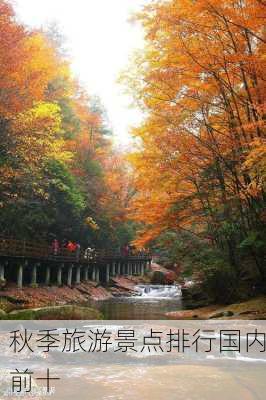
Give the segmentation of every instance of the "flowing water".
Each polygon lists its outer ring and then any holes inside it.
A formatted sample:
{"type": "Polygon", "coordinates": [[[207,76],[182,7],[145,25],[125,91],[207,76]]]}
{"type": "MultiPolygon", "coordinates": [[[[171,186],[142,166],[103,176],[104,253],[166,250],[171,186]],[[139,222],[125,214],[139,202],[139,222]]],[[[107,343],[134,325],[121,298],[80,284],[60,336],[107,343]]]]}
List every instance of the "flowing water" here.
{"type": "Polygon", "coordinates": [[[176,285],[138,285],[135,287],[136,295],[116,297],[104,301],[98,302],[96,305],[103,314],[105,319],[112,320],[161,320],[166,318],[165,313],[182,309],[183,305],[180,286],[176,285]]]}
{"type": "MultiPolygon", "coordinates": [[[[7,321],[6,326],[2,325],[0,334],[0,399],[8,398],[1,395],[10,385],[10,371],[16,369],[24,371],[28,369],[33,372],[34,387],[40,388],[43,384],[34,378],[43,375],[48,366],[52,376],[56,376],[61,379],[52,383],[55,388],[54,400],[71,400],[75,398],[82,400],[162,400],[264,400],[266,391],[265,369],[266,361],[264,353],[246,354],[244,332],[257,327],[259,332],[265,331],[265,323],[260,321],[232,321],[228,322],[204,321],[158,321],[154,322],[144,321],[121,321],[117,322],[91,321],[25,321],[20,329],[26,329],[36,335],[39,329],[59,329],[59,336],[67,327],[71,332],[75,328],[79,332],[86,331],[86,338],[92,337],[91,332],[101,330],[110,332],[112,345],[107,352],[98,350],[94,352],[82,351],[68,351],[64,352],[59,348],[54,348],[48,353],[44,353],[39,349],[33,353],[22,351],[18,356],[8,345],[11,331],[18,328],[16,321],[7,321]],[[215,343],[211,353],[189,349],[185,352],[179,352],[176,348],[171,352],[159,352],[152,349],[142,353],[143,337],[148,335],[151,327],[156,335],[160,332],[168,332],[170,328],[174,330],[180,329],[194,333],[198,328],[213,329],[216,333],[220,328],[240,329],[243,340],[241,353],[230,352],[220,353],[219,348],[219,343],[215,343]],[[122,329],[133,329],[135,338],[139,341],[136,345],[137,352],[129,351],[125,353],[113,350],[117,345],[118,331],[122,329]]],[[[162,335],[162,346],[166,345],[166,337],[162,335]]],[[[43,395],[33,399],[45,399],[43,395]]]]}
{"type": "Polygon", "coordinates": [[[144,298],[156,298],[165,299],[174,298],[178,298],[182,295],[181,291],[181,287],[177,285],[146,285],[142,284],[144,285],[136,285],[135,290],[139,292],[139,297],[144,298]]]}
{"type": "MultiPolygon", "coordinates": [[[[68,327],[70,331],[85,332],[85,338],[91,340],[94,332],[105,332],[102,337],[104,342],[105,335],[110,335],[111,346],[108,350],[82,351],[67,350],[63,352],[60,347],[48,353],[42,353],[42,348],[33,354],[26,351],[16,357],[8,345],[10,338],[10,332],[18,328],[16,321],[6,321],[6,327],[2,324],[2,335],[0,329],[0,392],[10,384],[10,370],[17,368],[24,371],[27,367],[39,376],[49,367],[53,376],[61,377],[54,383],[55,389],[54,400],[71,400],[75,398],[82,400],[159,400],[163,399],[172,400],[264,400],[266,391],[265,368],[266,364],[265,353],[246,353],[244,332],[257,328],[259,332],[265,332],[265,325],[263,321],[157,321],[165,318],[165,312],[184,308],[180,286],[150,285],[136,285],[134,296],[112,298],[107,301],[97,302],[98,307],[110,321],[24,321],[22,329],[35,331],[41,328],[58,329],[60,338],[68,337],[67,346],[72,343],[68,336],[60,334],[68,327]],[[212,353],[205,352],[206,341],[203,341],[203,348],[197,352],[192,347],[183,352],[174,347],[172,352],[167,351],[167,333],[171,328],[175,333],[180,329],[190,333],[194,339],[194,333],[204,329],[208,332],[215,331],[214,338],[219,338],[219,329],[241,330],[241,352],[220,352],[219,341],[213,341],[212,353]],[[134,331],[135,351],[124,352],[115,350],[118,343],[119,330],[134,331]],[[147,347],[142,351],[145,337],[150,336],[151,329],[157,334],[162,333],[162,345],[165,350],[159,351],[158,345],[155,349],[147,347]]],[[[40,381],[35,381],[36,386],[40,381]]],[[[43,399],[42,396],[35,399],[43,399]]]]}

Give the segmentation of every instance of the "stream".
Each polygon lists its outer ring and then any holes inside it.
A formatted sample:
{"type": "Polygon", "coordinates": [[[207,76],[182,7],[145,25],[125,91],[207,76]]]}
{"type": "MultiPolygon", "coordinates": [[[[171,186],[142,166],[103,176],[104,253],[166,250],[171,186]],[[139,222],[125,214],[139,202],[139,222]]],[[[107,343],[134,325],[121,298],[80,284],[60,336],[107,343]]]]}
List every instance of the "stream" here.
{"type": "MultiPolygon", "coordinates": [[[[7,391],[10,386],[10,372],[14,369],[35,371],[33,377],[43,376],[48,365],[52,375],[60,378],[52,384],[55,390],[53,400],[69,399],[90,400],[164,400],[264,400],[266,390],[265,369],[266,363],[265,355],[258,347],[247,353],[245,337],[247,332],[265,332],[265,321],[167,321],[164,313],[185,308],[180,286],[152,285],[135,285],[135,295],[116,297],[103,301],[97,301],[95,305],[109,321],[23,321],[18,325],[16,321],[5,321],[0,332],[0,392],[7,394],[0,398],[11,398],[7,391]],[[39,339],[39,329],[49,329],[57,332],[59,344],[46,353],[38,345],[38,340],[32,342],[34,353],[24,349],[20,354],[15,354],[8,344],[10,340],[10,332],[19,329],[23,333],[26,329],[39,339]],[[183,351],[179,349],[175,340],[173,347],[169,351],[169,332],[187,332],[193,342],[199,330],[204,333],[197,352],[192,344],[183,351]],[[241,350],[237,351],[230,350],[220,351],[219,333],[221,329],[240,333],[241,350]],[[144,341],[150,337],[152,331],[155,337],[159,335],[160,341],[144,341]],[[130,345],[125,352],[119,350],[118,343],[121,347],[130,345]],[[212,349],[209,353],[209,339],[211,339],[212,349]],[[109,343],[106,349],[104,343],[109,343]]],[[[41,390],[41,383],[34,379],[34,387],[41,390]]],[[[35,399],[43,399],[43,396],[36,396],[35,399]]],[[[260,340],[264,334],[259,333],[260,340]]]]}
{"type": "MultiPolygon", "coordinates": [[[[2,325],[2,334],[0,338],[0,393],[5,391],[10,380],[10,370],[16,368],[23,370],[29,368],[39,377],[49,365],[52,375],[60,378],[54,385],[54,400],[69,399],[90,400],[164,400],[264,400],[266,391],[265,368],[266,364],[265,353],[258,351],[246,353],[245,348],[245,332],[253,331],[257,326],[258,332],[265,332],[265,326],[262,321],[166,321],[165,312],[185,309],[180,286],[152,285],[138,284],[135,288],[135,295],[115,297],[108,300],[95,302],[94,306],[98,308],[109,321],[24,321],[22,329],[26,328],[34,332],[39,328],[57,330],[62,342],[61,347],[52,349],[48,354],[39,349],[32,354],[28,351],[14,355],[8,345],[11,330],[18,329],[16,321],[8,321],[2,325]],[[169,347],[169,332],[185,331],[194,339],[197,331],[206,332],[206,338],[212,338],[212,352],[208,350],[208,340],[201,341],[198,352],[192,347],[180,352],[175,342],[170,352],[169,347]],[[220,351],[218,329],[233,329],[240,332],[241,351],[220,351]],[[158,345],[158,340],[146,343],[144,338],[150,337],[151,333],[161,338],[158,345]],[[125,352],[118,349],[118,344],[130,347],[125,352]],[[78,340],[85,332],[84,340],[78,340]],[[92,340],[96,347],[89,345],[92,340]],[[66,351],[61,350],[66,344],[66,351]],[[123,335],[128,335],[126,341],[123,335]],[[106,349],[104,343],[109,343],[106,349]]],[[[34,381],[37,390],[41,389],[39,381],[34,381]]],[[[43,399],[37,395],[36,399],[43,399]]]]}
{"type": "MultiPolygon", "coordinates": [[[[265,369],[266,363],[265,354],[258,350],[247,353],[245,349],[245,334],[257,328],[259,332],[265,332],[265,321],[189,321],[118,321],[25,321],[18,326],[16,321],[3,322],[0,334],[0,399],[15,398],[8,395],[10,384],[10,374],[15,368],[24,371],[28,368],[33,374],[33,383],[36,390],[44,385],[34,378],[43,375],[48,366],[52,375],[60,379],[51,384],[55,389],[53,400],[70,400],[74,399],[85,400],[159,400],[163,399],[172,400],[264,400],[266,390],[265,369]],[[239,329],[241,333],[240,340],[242,344],[241,351],[220,352],[219,341],[214,342],[211,353],[205,351],[206,341],[202,342],[203,346],[197,353],[192,347],[183,352],[174,347],[171,352],[167,352],[167,333],[171,330],[184,330],[192,335],[195,331],[212,328],[215,332],[214,337],[218,338],[219,329],[239,329]],[[26,328],[36,339],[40,329],[57,330],[60,346],[46,353],[33,341],[34,354],[26,349],[16,355],[8,345],[11,331],[19,328],[23,332],[26,328]],[[106,352],[104,347],[89,351],[88,343],[95,338],[93,332],[103,332],[103,344],[106,338],[110,337],[110,344],[106,352]],[[135,343],[125,352],[117,350],[118,342],[125,342],[119,335],[120,331],[133,332],[135,343]],[[149,348],[146,343],[145,351],[142,351],[145,337],[150,334],[151,328],[156,335],[161,333],[162,352],[156,343],[149,348]],[[79,341],[72,342],[68,332],[77,331],[77,338],[84,332],[85,342],[81,341],[84,350],[75,351],[72,346],[69,352],[68,347],[70,343],[78,345],[79,341]],[[66,351],[63,351],[65,337],[68,337],[66,351]]],[[[44,399],[44,396],[35,396],[34,399],[44,399]]],[[[158,288],[155,293],[156,295],[163,291],[158,288]]],[[[145,295],[142,300],[146,303],[145,295]]]]}
{"type": "Polygon", "coordinates": [[[180,286],[176,285],[147,285],[142,284],[134,286],[138,295],[116,297],[106,300],[97,302],[94,304],[102,313],[107,320],[162,320],[167,318],[163,315],[167,312],[180,310],[184,308],[183,306],[181,290],[180,286]]]}

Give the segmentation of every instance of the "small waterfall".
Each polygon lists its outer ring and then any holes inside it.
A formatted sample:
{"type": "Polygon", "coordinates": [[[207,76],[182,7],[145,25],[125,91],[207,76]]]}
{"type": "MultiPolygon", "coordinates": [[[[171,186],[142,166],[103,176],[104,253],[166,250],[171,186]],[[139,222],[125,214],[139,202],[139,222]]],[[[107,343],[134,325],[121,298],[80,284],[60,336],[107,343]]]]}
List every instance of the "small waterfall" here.
{"type": "Polygon", "coordinates": [[[181,287],[177,285],[136,285],[135,290],[139,293],[138,297],[159,298],[169,298],[180,297],[182,293],[181,292],[181,287]]]}

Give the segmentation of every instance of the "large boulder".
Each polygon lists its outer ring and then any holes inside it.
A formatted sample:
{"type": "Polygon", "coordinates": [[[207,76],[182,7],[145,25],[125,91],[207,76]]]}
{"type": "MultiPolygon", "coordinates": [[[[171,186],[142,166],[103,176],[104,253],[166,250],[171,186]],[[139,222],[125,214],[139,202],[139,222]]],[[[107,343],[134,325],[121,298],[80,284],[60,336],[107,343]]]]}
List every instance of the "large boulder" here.
{"type": "Polygon", "coordinates": [[[152,263],[150,275],[151,283],[156,284],[172,284],[176,281],[177,277],[175,272],[160,265],[156,263],[152,263]]]}

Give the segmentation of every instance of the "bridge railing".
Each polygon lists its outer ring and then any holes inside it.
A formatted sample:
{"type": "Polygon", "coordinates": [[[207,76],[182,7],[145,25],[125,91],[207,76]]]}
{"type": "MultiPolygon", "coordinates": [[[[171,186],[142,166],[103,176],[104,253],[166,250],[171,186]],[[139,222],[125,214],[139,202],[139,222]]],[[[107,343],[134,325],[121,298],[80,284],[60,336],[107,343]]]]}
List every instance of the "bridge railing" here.
{"type": "Polygon", "coordinates": [[[48,248],[44,244],[36,242],[31,242],[24,240],[20,240],[4,238],[0,237],[0,255],[9,256],[20,257],[24,257],[31,256],[40,258],[47,257],[49,252],[48,248]]]}
{"type": "Polygon", "coordinates": [[[51,259],[64,262],[92,261],[122,258],[120,257],[131,259],[150,259],[151,255],[144,253],[140,253],[124,255],[117,251],[109,250],[94,250],[89,254],[84,250],[82,249],[76,252],[72,252],[65,248],[60,248],[56,252],[46,242],[41,242],[13,239],[0,237],[0,256],[8,257],[33,258],[42,260],[45,259],[51,259]]]}

